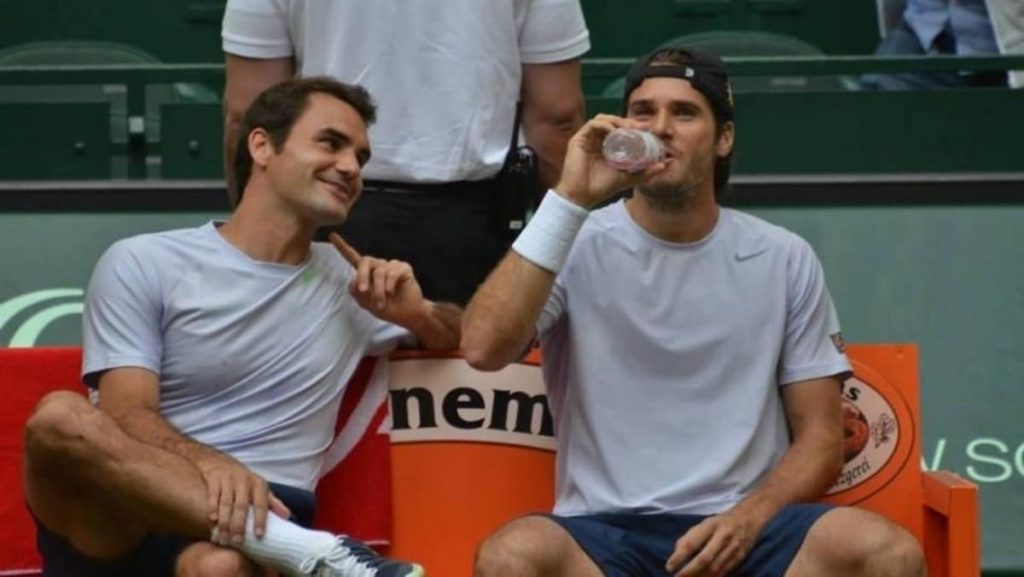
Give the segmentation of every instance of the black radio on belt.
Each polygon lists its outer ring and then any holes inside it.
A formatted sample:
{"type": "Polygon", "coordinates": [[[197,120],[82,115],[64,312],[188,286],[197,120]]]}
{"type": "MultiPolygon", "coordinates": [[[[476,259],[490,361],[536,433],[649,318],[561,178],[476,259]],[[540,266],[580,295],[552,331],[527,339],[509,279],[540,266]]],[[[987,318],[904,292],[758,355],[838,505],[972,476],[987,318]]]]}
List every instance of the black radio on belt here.
{"type": "Polygon", "coordinates": [[[535,151],[527,145],[519,146],[519,132],[522,105],[517,101],[515,118],[509,151],[497,179],[498,184],[493,205],[494,225],[511,243],[525,226],[528,214],[536,207],[541,195],[537,157],[535,151]]]}

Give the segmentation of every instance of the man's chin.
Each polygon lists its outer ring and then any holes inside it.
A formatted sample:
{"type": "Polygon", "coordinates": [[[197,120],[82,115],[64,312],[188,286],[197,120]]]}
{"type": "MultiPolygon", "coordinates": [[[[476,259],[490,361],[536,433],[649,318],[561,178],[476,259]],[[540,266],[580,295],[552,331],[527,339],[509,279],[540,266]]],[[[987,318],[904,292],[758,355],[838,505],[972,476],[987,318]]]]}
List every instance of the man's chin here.
{"type": "Polygon", "coordinates": [[[309,219],[313,222],[315,227],[319,228],[324,227],[329,227],[333,228],[343,225],[348,219],[349,213],[347,209],[341,209],[333,207],[331,208],[312,211],[309,215],[309,219]]]}
{"type": "Polygon", "coordinates": [[[655,179],[644,186],[637,188],[640,194],[651,199],[664,199],[679,198],[688,196],[689,190],[684,187],[679,183],[674,181],[659,181],[659,179],[655,179]]]}

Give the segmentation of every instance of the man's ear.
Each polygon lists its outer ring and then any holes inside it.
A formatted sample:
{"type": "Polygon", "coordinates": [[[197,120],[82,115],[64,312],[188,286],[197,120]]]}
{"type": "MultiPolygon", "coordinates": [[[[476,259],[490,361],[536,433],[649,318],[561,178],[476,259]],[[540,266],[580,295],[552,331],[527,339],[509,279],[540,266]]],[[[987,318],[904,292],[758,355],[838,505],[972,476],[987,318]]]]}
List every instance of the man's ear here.
{"type": "Polygon", "coordinates": [[[734,122],[730,121],[724,123],[719,133],[716,148],[716,153],[719,158],[724,158],[730,155],[732,152],[734,142],[735,130],[734,122]]]}
{"type": "Polygon", "coordinates": [[[250,154],[253,160],[253,166],[266,167],[274,153],[274,149],[268,133],[264,128],[255,128],[249,133],[247,143],[250,154]]]}

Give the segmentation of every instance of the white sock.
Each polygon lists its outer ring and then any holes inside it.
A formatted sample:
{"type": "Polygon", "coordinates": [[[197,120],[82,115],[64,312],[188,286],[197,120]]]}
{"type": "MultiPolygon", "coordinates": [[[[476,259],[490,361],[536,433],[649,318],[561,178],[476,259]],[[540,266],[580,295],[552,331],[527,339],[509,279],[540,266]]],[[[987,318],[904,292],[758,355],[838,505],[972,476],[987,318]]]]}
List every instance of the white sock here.
{"type": "MultiPolygon", "coordinates": [[[[257,537],[254,532],[254,512],[250,507],[246,528],[244,542],[239,546],[231,545],[239,550],[256,563],[264,567],[278,570],[288,575],[297,576],[308,575],[317,560],[325,557],[334,547],[338,537],[329,532],[307,529],[269,512],[263,538],[257,537]]],[[[215,526],[210,539],[216,544],[218,532],[215,526]]]]}

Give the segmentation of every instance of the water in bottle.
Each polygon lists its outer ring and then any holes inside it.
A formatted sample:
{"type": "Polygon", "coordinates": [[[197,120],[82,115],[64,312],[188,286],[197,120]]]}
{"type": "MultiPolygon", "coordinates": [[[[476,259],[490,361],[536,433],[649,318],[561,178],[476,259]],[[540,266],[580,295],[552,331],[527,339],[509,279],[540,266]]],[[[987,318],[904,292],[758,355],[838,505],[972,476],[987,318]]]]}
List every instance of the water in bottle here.
{"type": "Polygon", "coordinates": [[[631,172],[643,172],[649,165],[662,159],[664,155],[664,146],[660,139],[652,133],[634,129],[618,128],[609,133],[603,141],[603,155],[608,165],[616,169],[631,172]]]}

